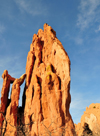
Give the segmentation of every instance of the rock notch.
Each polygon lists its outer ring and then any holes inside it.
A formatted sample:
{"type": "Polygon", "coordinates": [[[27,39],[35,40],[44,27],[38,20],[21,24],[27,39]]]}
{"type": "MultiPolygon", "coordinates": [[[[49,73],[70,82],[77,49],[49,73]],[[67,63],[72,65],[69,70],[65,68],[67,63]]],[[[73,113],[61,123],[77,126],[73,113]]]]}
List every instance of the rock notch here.
{"type": "MultiPolygon", "coordinates": [[[[48,135],[55,136],[75,136],[74,125],[69,110],[71,100],[70,91],[70,61],[68,56],[61,43],[57,38],[56,36],[56,32],[53,30],[51,26],[48,26],[48,24],[44,24],[44,31],[41,29],[39,29],[38,33],[33,36],[32,44],[30,46],[30,50],[28,53],[26,67],[26,82],[23,97],[21,112],[24,114],[19,117],[23,116],[22,117],[22,123],[23,121],[25,126],[27,123],[27,131],[29,132],[28,135],[35,136],[44,136],[48,135]]],[[[16,95],[19,96],[19,90],[20,84],[15,80],[13,84],[12,90],[11,101],[10,105],[7,108],[5,118],[7,115],[11,118],[9,113],[12,107],[13,117],[13,125],[19,125],[21,122],[16,118],[15,113],[19,115],[20,114],[17,109],[18,109],[18,104],[17,102],[19,98],[17,97],[14,101],[12,96],[16,95]],[[16,86],[15,88],[15,84],[17,84],[16,86]]],[[[15,128],[12,135],[17,135],[17,131],[15,128]]],[[[9,126],[6,130],[5,134],[9,131],[11,126],[9,126]]]]}

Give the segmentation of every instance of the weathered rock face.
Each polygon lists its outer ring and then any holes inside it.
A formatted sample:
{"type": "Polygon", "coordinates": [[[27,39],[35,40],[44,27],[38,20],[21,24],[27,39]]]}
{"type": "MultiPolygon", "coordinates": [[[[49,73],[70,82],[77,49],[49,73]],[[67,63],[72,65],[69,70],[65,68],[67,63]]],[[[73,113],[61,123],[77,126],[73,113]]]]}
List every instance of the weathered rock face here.
{"type": "MultiPolygon", "coordinates": [[[[9,103],[8,95],[9,93],[10,83],[13,83],[15,79],[16,78],[14,78],[9,75],[7,70],[4,70],[4,73],[2,74],[3,82],[3,86],[1,92],[1,99],[0,112],[0,128],[2,127],[4,119],[4,116],[6,112],[6,109],[9,103]]],[[[0,130],[0,135],[1,133],[1,129],[0,130]]]]}
{"type": "Polygon", "coordinates": [[[75,125],[76,131],[78,136],[82,136],[83,134],[87,135],[91,135],[90,134],[94,136],[99,136],[100,134],[100,104],[98,103],[94,104],[93,102],[89,107],[87,107],[85,112],[84,113],[81,118],[81,123],[77,123],[79,124],[75,125]],[[85,126],[87,125],[87,130],[85,126]]]}
{"type": "Polygon", "coordinates": [[[7,70],[5,70],[2,76],[3,80],[3,85],[1,93],[1,101],[0,116],[0,128],[2,128],[4,129],[0,129],[1,130],[0,132],[0,136],[2,133],[2,135],[4,134],[6,136],[11,136],[9,135],[16,136],[17,134],[17,127],[14,126],[17,126],[18,110],[19,95],[20,93],[20,86],[23,82],[25,78],[26,74],[22,75],[19,79],[16,79],[12,77],[9,75],[7,70]],[[8,96],[10,87],[10,83],[13,83],[12,87],[11,100],[8,99],[8,96]]]}
{"type": "Polygon", "coordinates": [[[69,108],[71,100],[70,91],[70,60],[61,43],[56,37],[56,33],[51,27],[46,24],[44,26],[44,31],[40,29],[37,34],[38,35],[34,34],[31,46],[30,45],[30,50],[28,54],[26,68],[26,86],[25,99],[26,97],[24,114],[25,116],[25,124],[29,123],[29,125],[31,121],[34,122],[30,127],[31,134],[32,136],[45,135],[49,132],[52,135],[58,136],[59,135],[65,133],[65,136],[69,136],[74,135],[74,125],[69,112],[69,108]]]}
{"type": "MultiPolygon", "coordinates": [[[[71,100],[70,91],[70,60],[61,43],[56,37],[56,33],[51,27],[46,24],[44,24],[44,31],[41,29],[39,29],[38,33],[33,36],[32,44],[30,46],[30,50],[27,57],[26,70],[26,82],[24,91],[23,96],[22,109],[24,115],[25,116],[21,115],[24,125],[27,125],[27,130],[28,134],[26,135],[37,136],[43,136],[41,135],[48,136],[46,135],[57,136],[61,135],[68,136],[75,136],[75,131],[74,124],[70,115],[69,110],[71,100]]],[[[12,88],[11,101],[9,105],[6,109],[6,113],[5,118],[10,121],[8,122],[4,121],[3,126],[7,125],[6,126],[5,135],[15,136],[18,135],[18,127],[22,121],[18,121],[18,116],[15,116],[20,114],[18,109],[18,105],[20,90],[20,86],[25,78],[24,74],[20,79],[16,79],[12,80],[14,81],[12,88]],[[15,126],[14,128],[11,126],[15,126]]],[[[9,90],[9,85],[8,87],[4,87],[9,90]]],[[[10,85],[10,81],[6,84],[10,85]]],[[[22,129],[24,135],[24,131],[25,132],[23,128],[22,129]]],[[[8,100],[8,94],[7,96],[6,100],[7,98],[8,100]]]]}

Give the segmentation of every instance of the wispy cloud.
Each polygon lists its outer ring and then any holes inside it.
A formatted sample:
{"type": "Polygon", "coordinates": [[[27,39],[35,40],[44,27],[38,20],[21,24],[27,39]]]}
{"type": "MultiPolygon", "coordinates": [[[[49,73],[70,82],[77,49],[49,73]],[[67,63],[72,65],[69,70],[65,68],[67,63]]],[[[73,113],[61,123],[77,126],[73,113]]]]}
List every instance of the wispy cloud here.
{"type": "Polygon", "coordinates": [[[97,15],[100,14],[100,7],[99,9],[100,5],[100,0],[81,0],[81,2],[79,8],[79,12],[78,16],[77,25],[81,30],[85,30],[83,29],[87,28],[95,22],[98,21],[97,15]]]}
{"type": "Polygon", "coordinates": [[[31,16],[42,15],[46,15],[47,13],[47,9],[44,4],[39,1],[34,1],[36,0],[30,1],[32,2],[25,0],[20,0],[22,1],[18,0],[16,2],[16,0],[15,1],[19,8],[21,12],[28,12],[26,13],[33,15],[31,16]]]}

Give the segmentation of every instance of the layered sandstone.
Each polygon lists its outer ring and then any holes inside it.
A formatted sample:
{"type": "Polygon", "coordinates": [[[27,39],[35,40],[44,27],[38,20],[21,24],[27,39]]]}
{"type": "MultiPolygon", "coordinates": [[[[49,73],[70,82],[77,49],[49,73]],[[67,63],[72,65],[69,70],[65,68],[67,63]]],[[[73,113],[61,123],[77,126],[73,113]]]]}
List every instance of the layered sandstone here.
{"type": "Polygon", "coordinates": [[[84,113],[81,118],[81,122],[76,125],[75,124],[76,131],[78,136],[86,136],[84,135],[88,136],[86,135],[99,136],[100,134],[100,103],[93,103],[88,107],[86,107],[86,111],[84,113]],[[85,129],[86,127],[85,126],[87,125],[87,129],[85,129]]]}
{"type": "MultiPolygon", "coordinates": [[[[60,41],[56,38],[56,33],[51,27],[46,24],[44,24],[44,30],[40,29],[39,29],[38,33],[33,35],[32,43],[30,46],[30,50],[28,53],[26,67],[26,82],[24,91],[23,95],[22,110],[21,116],[22,122],[21,121],[21,120],[18,121],[19,110],[18,105],[20,90],[20,86],[24,80],[16,79],[15,78],[12,88],[11,101],[9,105],[6,109],[6,113],[5,118],[10,121],[8,122],[6,128],[5,135],[10,135],[14,136],[18,135],[18,126],[23,122],[25,127],[27,126],[27,135],[36,136],[45,136],[49,135],[54,136],[58,136],[62,135],[67,136],[75,136],[75,131],[74,124],[70,115],[69,110],[71,100],[70,91],[70,62],[69,58],[60,41]],[[14,127],[12,131],[12,126],[16,126],[14,127]],[[8,133],[11,132],[13,133],[8,133]]],[[[25,129],[21,128],[23,134],[25,133],[25,129]]],[[[5,124],[5,120],[3,124],[4,126],[5,124]]]]}

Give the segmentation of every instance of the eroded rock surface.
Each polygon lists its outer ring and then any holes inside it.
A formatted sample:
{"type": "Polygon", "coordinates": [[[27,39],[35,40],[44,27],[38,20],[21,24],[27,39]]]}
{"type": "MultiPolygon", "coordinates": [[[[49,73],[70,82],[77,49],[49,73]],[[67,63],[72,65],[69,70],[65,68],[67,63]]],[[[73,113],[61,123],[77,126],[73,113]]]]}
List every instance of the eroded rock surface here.
{"type": "Polygon", "coordinates": [[[18,110],[19,97],[20,93],[20,86],[23,82],[26,76],[26,74],[24,74],[18,79],[16,79],[12,77],[9,75],[7,70],[5,70],[2,76],[3,78],[3,85],[1,95],[2,95],[1,98],[1,104],[0,113],[1,111],[0,116],[0,124],[1,122],[0,126],[1,124],[0,128],[2,128],[0,134],[7,136],[17,136],[17,129],[16,125],[17,126],[18,110]],[[11,99],[9,103],[8,96],[10,87],[10,83],[11,83],[14,82],[12,86],[11,99]]]}
{"type": "Polygon", "coordinates": [[[57,135],[57,136],[64,133],[65,135],[66,136],[73,136],[74,134],[74,126],[69,110],[71,100],[70,91],[70,60],[61,43],[56,37],[56,33],[51,27],[46,24],[44,24],[44,31],[40,29],[37,34],[38,35],[34,34],[31,46],[30,45],[30,50],[27,57],[26,72],[27,77],[26,78],[26,86],[25,99],[26,97],[24,114],[25,118],[25,124],[29,123],[30,125],[30,120],[31,121],[35,122],[30,126],[31,135],[34,136],[46,135],[47,133],[51,133],[51,135],[57,135]]]}
{"type": "Polygon", "coordinates": [[[100,134],[100,104],[98,103],[94,103],[96,104],[92,103],[89,107],[87,107],[85,112],[84,113],[81,118],[81,122],[76,125],[75,124],[76,131],[78,136],[83,136],[84,135],[85,136],[87,134],[88,135],[95,136],[99,136],[100,134]],[[86,131],[86,129],[84,128],[87,128],[83,126],[87,126],[86,125],[88,126],[86,131]]]}
{"type": "MultiPolygon", "coordinates": [[[[23,123],[27,126],[27,130],[28,134],[26,135],[37,136],[45,136],[49,135],[54,136],[75,136],[75,129],[69,110],[71,100],[70,91],[70,60],[61,43],[56,37],[56,33],[51,27],[46,24],[44,24],[44,30],[40,29],[39,30],[37,34],[34,34],[31,45],[30,46],[30,50],[27,57],[26,68],[26,82],[24,91],[23,96],[22,107],[24,116],[22,115],[21,115],[23,123]]],[[[21,124],[21,121],[18,121],[18,119],[19,111],[18,105],[20,90],[20,86],[23,82],[23,78],[25,78],[25,74],[19,79],[14,79],[14,82],[12,88],[11,100],[10,104],[7,108],[5,118],[10,121],[8,122],[4,121],[3,126],[6,125],[5,135],[15,136],[18,135],[18,131],[17,126],[21,124]],[[11,126],[15,126],[14,128],[11,126]]],[[[24,136],[25,130],[26,129],[21,128],[24,136]]],[[[10,81],[6,83],[10,85],[10,81]]]]}
{"type": "MultiPolygon", "coordinates": [[[[0,112],[0,127],[1,129],[2,127],[3,123],[5,114],[6,112],[7,106],[9,105],[9,101],[8,96],[9,95],[10,83],[13,83],[15,79],[16,78],[14,78],[9,75],[7,70],[4,70],[3,74],[2,75],[3,80],[3,84],[1,92],[1,99],[0,112]]],[[[0,128],[0,134],[1,134],[1,130],[0,128]]]]}

